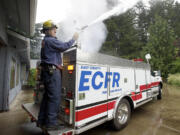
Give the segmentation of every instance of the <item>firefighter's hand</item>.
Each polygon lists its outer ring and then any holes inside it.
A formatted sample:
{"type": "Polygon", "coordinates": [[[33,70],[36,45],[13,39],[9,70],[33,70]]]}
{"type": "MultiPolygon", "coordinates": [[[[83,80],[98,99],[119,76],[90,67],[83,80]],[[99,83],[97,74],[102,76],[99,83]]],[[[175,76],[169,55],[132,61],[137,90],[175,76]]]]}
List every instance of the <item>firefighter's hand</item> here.
{"type": "Polygon", "coordinates": [[[63,70],[63,66],[60,65],[56,67],[60,70],[63,70]]]}
{"type": "Polygon", "coordinates": [[[73,38],[76,42],[78,40],[79,36],[79,35],[76,31],[73,36],[73,38]]]}

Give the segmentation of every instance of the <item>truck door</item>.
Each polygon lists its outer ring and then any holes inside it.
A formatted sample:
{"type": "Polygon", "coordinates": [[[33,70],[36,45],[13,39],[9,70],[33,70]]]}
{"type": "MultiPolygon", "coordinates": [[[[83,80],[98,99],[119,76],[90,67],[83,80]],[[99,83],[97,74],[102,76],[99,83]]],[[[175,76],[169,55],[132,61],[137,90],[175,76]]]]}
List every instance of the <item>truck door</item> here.
{"type": "Polygon", "coordinates": [[[76,84],[76,97],[75,110],[76,108],[75,117],[75,125],[78,126],[84,125],[88,123],[93,121],[97,121],[97,119],[101,120],[102,119],[106,117],[107,117],[107,91],[108,87],[107,83],[105,83],[107,79],[106,77],[108,73],[107,71],[107,67],[105,66],[98,66],[77,64],[77,68],[76,79],[77,79],[76,84]]]}
{"type": "Polygon", "coordinates": [[[158,87],[160,79],[161,80],[159,76],[155,76],[155,74],[152,70],[151,73],[151,85],[152,95],[155,96],[159,93],[159,88],[158,87]]]}
{"type": "Polygon", "coordinates": [[[141,68],[136,68],[135,71],[135,83],[136,81],[135,90],[136,98],[134,99],[138,102],[136,102],[137,104],[144,100],[146,100],[147,96],[146,92],[147,90],[147,86],[146,73],[145,69],[141,68]]]}
{"type": "Polygon", "coordinates": [[[147,90],[146,95],[147,93],[146,97],[147,95],[147,99],[151,97],[152,97],[152,93],[151,84],[151,73],[150,69],[146,69],[146,78],[147,90]]]}

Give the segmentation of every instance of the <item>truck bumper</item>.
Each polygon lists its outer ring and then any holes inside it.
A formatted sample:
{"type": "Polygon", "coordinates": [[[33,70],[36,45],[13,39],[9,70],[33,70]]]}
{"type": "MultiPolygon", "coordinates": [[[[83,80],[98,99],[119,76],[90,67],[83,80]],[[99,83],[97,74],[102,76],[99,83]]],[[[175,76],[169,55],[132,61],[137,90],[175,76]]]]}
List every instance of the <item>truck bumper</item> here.
{"type": "MultiPolygon", "coordinates": [[[[26,104],[22,104],[22,108],[27,112],[30,117],[32,122],[37,122],[38,115],[40,107],[40,106],[41,105],[32,103],[28,103],[26,104]]],[[[64,127],[60,129],[56,130],[48,131],[44,129],[42,129],[42,131],[49,135],[68,135],[68,133],[71,133],[71,135],[74,135],[74,129],[71,127],[66,126],[68,125],[64,125],[64,127]]]]}

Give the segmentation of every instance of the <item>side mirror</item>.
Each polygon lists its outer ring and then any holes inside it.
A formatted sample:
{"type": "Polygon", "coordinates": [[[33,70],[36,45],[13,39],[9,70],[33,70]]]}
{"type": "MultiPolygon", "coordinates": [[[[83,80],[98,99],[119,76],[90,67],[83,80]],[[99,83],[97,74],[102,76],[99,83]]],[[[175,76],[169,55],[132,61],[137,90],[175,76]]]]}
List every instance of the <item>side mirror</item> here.
{"type": "Polygon", "coordinates": [[[161,71],[154,71],[155,76],[161,76],[161,71]]]}
{"type": "Polygon", "coordinates": [[[151,76],[155,77],[155,72],[151,70],[151,76]]]}
{"type": "Polygon", "coordinates": [[[150,58],[151,60],[151,55],[150,54],[146,54],[145,57],[148,63],[149,63],[150,58]]]}

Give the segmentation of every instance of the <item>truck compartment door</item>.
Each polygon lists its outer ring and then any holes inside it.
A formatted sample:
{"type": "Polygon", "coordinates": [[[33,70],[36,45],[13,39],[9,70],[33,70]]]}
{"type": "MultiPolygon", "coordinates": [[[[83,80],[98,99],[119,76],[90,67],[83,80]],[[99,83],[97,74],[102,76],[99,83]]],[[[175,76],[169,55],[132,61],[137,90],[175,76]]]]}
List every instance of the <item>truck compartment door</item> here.
{"type": "Polygon", "coordinates": [[[135,91],[137,104],[138,102],[140,103],[142,101],[147,99],[147,92],[146,94],[147,90],[147,84],[146,77],[146,73],[145,69],[141,68],[136,68],[135,71],[136,87],[135,85],[136,89],[136,93],[135,91]]]}
{"type": "Polygon", "coordinates": [[[107,67],[105,66],[98,66],[88,65],[84,65],[78,64],[77,67],[76,80],[77,78],[76,85],[76,105],[75,110],[76,108],[75,115],[75,120],[76,126],[80,126],[101,118],[107,117],[107,91],[108,87],[107,83],[107,79],[106,77],[108,73],[107,72],[107,67]]]}
{"type": "Polygon", "coordinates": [[[109,102],[108,107],[108,116],[110,119],[113,115],[113,111],[116,103],[117,98],[121,97],[122,96],[129,95],[133,92],[135,92],[135,85],[134,74],[134,70],[133,68],[117,67],[111,67],[110,70],[111,75],[111,79],[109,87],[109,91],[108,98],[109,102]]]}

